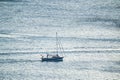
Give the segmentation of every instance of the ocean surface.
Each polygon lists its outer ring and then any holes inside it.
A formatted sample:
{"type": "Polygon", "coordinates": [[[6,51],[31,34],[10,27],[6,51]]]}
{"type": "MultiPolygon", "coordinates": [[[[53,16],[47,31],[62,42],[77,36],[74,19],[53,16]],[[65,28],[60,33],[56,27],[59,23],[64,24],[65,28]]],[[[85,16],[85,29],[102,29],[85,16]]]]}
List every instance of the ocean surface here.
{"type": "Polygon", "coordinates": [[[0,0],[0,80],[120,80],[120,0],[0,0]],[[64,49],[64,53],[59,54],[64,56],[63,62],[41,62],[41,55],[46,55],[46,53],[55,54],[56,49],[55,45],[56,39],[56,33],[57,31],[60,40],[64,49]]]}

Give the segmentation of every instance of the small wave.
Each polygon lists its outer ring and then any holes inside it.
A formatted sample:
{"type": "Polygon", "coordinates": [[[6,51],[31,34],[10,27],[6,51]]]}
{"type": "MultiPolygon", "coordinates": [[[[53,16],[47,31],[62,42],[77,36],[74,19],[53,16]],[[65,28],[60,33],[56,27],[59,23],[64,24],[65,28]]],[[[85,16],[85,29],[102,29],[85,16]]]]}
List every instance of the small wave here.
{"type": "Polygon", "coordinates": [[[21,54],[19,55],[24,54],[37,54],[46,53],[44,52],[8,52],[4,53],[0,53],[0,55],[18,55],[21,54]]]}
{"type": "Polygon", "coordinates": [[[114,66],[110,66],[108,67],[104,67],[102,71],[101,69],[101,71],[114,73],[120,73],[120,72],[119,68],[118,68],[114,66]]]}
{"type": "MultiPolygon", "coordinates": [[[[70,53],[68,54],[73,53],[120,53],[120,50],[118,49],[96,49],[98,50],[94,49],[89,49],[91,50],[86,49],[84,50],[64,50],[64,52],[59,52],[62,53],[66,53],[66,54],[70,53]]],[[[32,52],[6,52],[0,53],[0,55],[15,55],[28,54],[41,54],[52,53],[56,53],[56,51],[51,51],[47,52],[43,51],[45,52],[34,52],[30,51],[32,52]]]]}
{"type": "Polygon", "coordinates": [[[0,0],[0,2],[19,2],[23,0],[21,0],[0,0]]]}
{"type": "Polygon", "coordinates": [[[24,62],[38,62],[42,60],[30,60],[18,59],[0,59],[0,63],[11,63],[24,62]]]}

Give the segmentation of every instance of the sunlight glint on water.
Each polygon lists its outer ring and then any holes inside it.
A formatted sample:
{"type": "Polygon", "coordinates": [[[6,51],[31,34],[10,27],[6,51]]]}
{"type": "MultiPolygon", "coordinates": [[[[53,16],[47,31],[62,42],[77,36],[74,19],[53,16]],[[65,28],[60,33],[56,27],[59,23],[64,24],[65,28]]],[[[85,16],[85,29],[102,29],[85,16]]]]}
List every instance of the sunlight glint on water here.
{"type": "Polygon", "coordinates": [[[118,0],[79,0],[21,0],[0,0],[0,80],[119,80],[120,78],[120,22],[120,5],[120,1],[118,0]],[[55,34],[57,31],[60,40],[65,50],[63,62],[41,62],[41,54],[45,55],[47,53],[52,53],[56,50],[55,45],[55,34]]]}

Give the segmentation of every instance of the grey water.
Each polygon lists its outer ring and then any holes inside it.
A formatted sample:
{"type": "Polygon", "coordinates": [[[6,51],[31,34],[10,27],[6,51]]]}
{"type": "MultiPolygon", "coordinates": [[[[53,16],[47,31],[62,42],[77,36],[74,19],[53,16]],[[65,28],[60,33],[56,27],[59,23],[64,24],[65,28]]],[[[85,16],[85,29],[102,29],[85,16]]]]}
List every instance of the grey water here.
{"type": "Polygon", "coordinates": [[[0,0],[0,80],[120,80],[120,0],[0,0]],[[41,55],[45,55],[47,53],[51,54],[55,54],[56,47],[55,40],[55,33],[58,32],[58,35],[64,49],[64,54],[59,54],[64,56],[63,62],[41,62],[41,55]]]}

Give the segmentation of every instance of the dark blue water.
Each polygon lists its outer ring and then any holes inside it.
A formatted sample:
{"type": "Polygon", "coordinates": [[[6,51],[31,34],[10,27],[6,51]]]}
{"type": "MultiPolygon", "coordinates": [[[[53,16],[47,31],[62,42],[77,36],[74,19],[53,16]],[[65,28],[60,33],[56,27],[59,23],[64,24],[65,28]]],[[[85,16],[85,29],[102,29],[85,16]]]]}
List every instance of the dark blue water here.
{"type": "Polygon", "coordinates": [[[0,0],[0,80],[119,80],[120,78],[120,21],[120,1],[118,0],[60,0],[0,0]],[[52,62],[49,63],[47,62],[44,63],[40,61],[41,55],[47,53],[51,53],[55,51],[55,34],[57,31],[60,40],[65,50],[64,55],[65,57],[63,62],[56,63],[52,62]]]}

